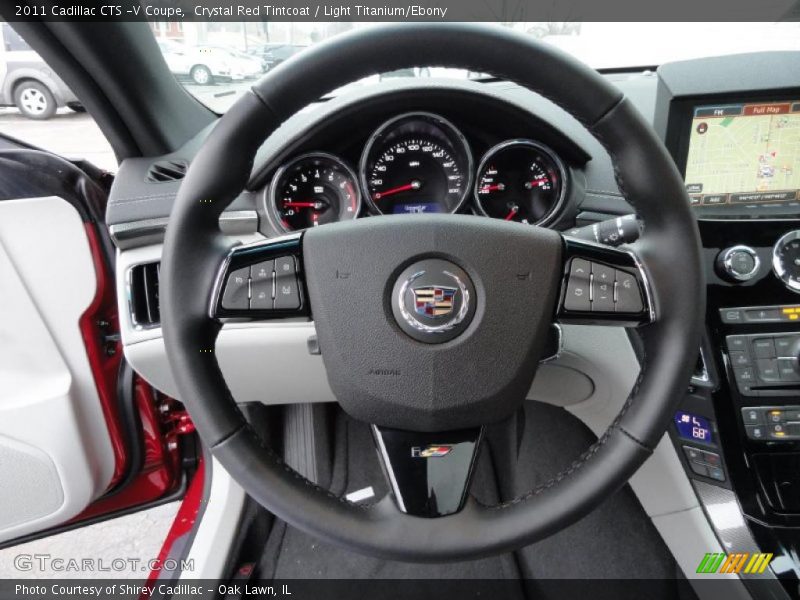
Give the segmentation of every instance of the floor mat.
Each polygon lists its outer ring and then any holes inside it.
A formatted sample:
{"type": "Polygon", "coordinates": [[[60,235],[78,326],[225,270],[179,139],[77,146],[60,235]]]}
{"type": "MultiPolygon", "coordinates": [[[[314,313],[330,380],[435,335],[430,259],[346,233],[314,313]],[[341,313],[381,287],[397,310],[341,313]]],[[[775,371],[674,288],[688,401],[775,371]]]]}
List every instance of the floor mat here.
{"type": "MultiPolygon", "coordinates": [[[[376,559],[333,547],[281,522],[274,529],[260,567],[261,577],[292,578],[484,579],[611,578],[673,579],[676,575],[675,564],[663,542],[627,485],[586,518],[550,538],[514,553],[467,562],[440,564],[412,564],[376,559]]],[[[560,408],[528,402],[523,413],[503,424],[488,429],[485,446],[479,458],[471,493],[486,504],[511,498],[550,478],[577,458],[596,438],[577,418],[560,408]]],[[[340,414],[335,444],[331,489],[339,495],[372,486],[378,498],[386,493],[386,487],[368,426],[355,422],[340,414]]],[[[527,581],[527,597],[551,597],[547,584],[527,581]]],[[[678,594],[657,594],[653,597],[674,597],[678,594]]]]}

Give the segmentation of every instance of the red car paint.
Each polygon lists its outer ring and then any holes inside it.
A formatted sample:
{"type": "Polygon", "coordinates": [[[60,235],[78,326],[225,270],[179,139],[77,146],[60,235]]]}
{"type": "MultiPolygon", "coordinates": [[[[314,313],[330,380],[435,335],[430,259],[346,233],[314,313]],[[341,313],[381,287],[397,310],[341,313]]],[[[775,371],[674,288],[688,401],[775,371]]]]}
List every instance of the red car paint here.
{"type": "Polygon", "coordinates": [[[176,541],[191,532],[200,513],[204,499],[205,469],[202,457],[199,459],[197,471],[191,481],[167,536],[157,557],[156,567],[151,571],[146,584],[150,586],[156,583],[161,572],[161,568],[165,560],[169,558],[172,548],[176,541]]]}
{"type": "MultiPolygon", "coordinates": [[[[179,434],[193,431],[193,426],[175,400],[158,398],[152,387],[135,375],[134,392],[142,428],[144,455],[140,471],[132,481],[116,493],[98,499],[69,522],[73,523],[155,501],[175,489],[181,476],[180,457],[177,440],[179,434]],[[157,407],[157,403],[169,409],[161,413],[157,407]]],[[[105,336],[119,331],[115,288],[104,260],[97,231],[92,223],[85,223],[85,229],[97,276],[97,289],[94,300],[81,317],[79,324],[110,436],[116,465],[108,490],[120,483],[126,472],[130,459],[118,410],[117,379],[123,354],[121,341],[108,341],[105,336]]]]}
{"type": "Polygon", "coordinates": [[[117,493],[97,500],[72,521],[79,521],[155,501],[175,489],[180,477],[180,456],[177,446],[172,447],[166,440],[156,407],[156,399],[152,388],[143,380],[137,377],[134,382],[136,399],[141,419],[144,449],[144,456],[141,470],[133,480],[117,493]]]}
{"type": "Polygon", "coordinates": [[[114,455],[115,466],[109,489],[116,485],[124,476],[129,458],[126,446],[117,405],[117,380],[122,354],[121,342],[106,342],[104,337],[110,333],[119,331],[115,287],[109,276],[108,269],[104,261],[99,238],[94,224],[85,222],[85,231],[94,263],[97,280],[97,286],[94,299],[78,321],[86,349],[87,355],[108,429],[114,455]],[[105,328],[99,323],[106,323],[105,328]]]}

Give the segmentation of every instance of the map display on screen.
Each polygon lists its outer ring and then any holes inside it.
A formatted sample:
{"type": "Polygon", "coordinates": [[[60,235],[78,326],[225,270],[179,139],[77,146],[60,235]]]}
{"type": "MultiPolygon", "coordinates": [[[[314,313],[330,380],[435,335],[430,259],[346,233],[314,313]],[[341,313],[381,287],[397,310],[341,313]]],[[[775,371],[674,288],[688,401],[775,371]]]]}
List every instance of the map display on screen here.
{"type": "Polygon", "coordinates": [[[692,121],[685,175],[686,188],[694,206],[737,206],[757,204],[796,204],[800,199],[800,100],[779,102],[728,104],[716,106],[699,106],[695,108],[692,121]]]}

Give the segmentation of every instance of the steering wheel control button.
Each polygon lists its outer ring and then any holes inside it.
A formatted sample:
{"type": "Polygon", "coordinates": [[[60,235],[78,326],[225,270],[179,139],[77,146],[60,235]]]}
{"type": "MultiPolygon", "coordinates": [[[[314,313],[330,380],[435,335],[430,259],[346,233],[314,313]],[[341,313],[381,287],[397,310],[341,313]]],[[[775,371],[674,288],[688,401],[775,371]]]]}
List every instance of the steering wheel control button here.
{"type": "Polygon", "coordinates": [[[271,272],[269,280],[251,280],[251,287],[250,310],[271,310],[273,307],[273,301],[272,292],[273,288],[272,279],[272,274],[271,272]]]}
{"type": "Polygon", "coordinates": [[[241,309],[245,310],[249,308],[249,275],[250,271],[248,267],[238,269],[230,273],[224,288],[222,303],[223,308],[236,310],[241,309]]]}
{"type": "Polygon", "coordinates": [[[427,343],[439,343],[451,340],[461,334],[469,325],[475,312],[476,294],[473,283],[465,271],[453,263],[442,259],[427,259],[416,262],[405,269],[396,280],[392,293],[392,309],[395,319],[402,330],[416,340],[427,343]]]}
{"type": "Polygon", "coordinates": [[[568,310],[573,311],[591,311],[591,264],[587,260],[577,258],[572,260],[570,270],[566,296],[564,303],[564,307],[568,310]]]}
{"type": "Polygon", "coordinates": [[[754,278],[758,275],[760,268],[760,260],[755,250],[747,246],[738,245],[724,250],[718,255],[716,262],[716,269],[721,278],[731,282],[738,283],[748,281],[754,278]]]}
{"type": "Polygon", "coordinates": [[[591,308],[594,312],[615,312],[614,292],[615,282],[615,269],[594,262],[592,265],[592,290],[591,299],[592,303],[591,308]]]}
{"type": "Polygon", "coordinates": [[[615,303],[616,311],[623,313],[639,313],[643,311],[643,302],[641,292],[636,278],[633,274],[620,270],[616,270],[615,303]]]}
{"type": "Polygon", "coordinates": [[[262,281],[268,281],[271,285],[274,268],[274,261],[269,260],[255,264],[250,267],[250,277],[253,282],[262,281]]]}
{"type": "Polygon", "coordinates": [[[274,308],[277,310],[295,310],[300,308],[300,296],[296,265],[294,256],[275,258],[275,293],[274,308]]]}

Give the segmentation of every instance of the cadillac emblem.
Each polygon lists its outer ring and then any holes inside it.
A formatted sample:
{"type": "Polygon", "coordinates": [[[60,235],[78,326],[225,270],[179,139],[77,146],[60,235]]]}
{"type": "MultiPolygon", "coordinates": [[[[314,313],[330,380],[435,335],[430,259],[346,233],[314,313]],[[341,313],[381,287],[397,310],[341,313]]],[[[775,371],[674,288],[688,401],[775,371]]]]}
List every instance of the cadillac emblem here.
{"type": "Polygon", "coordinates": [[[406,333],[417,340],[429,343],[441,343],[453,338],[465,330],[474,312],[475,294],[474,287],[466,272],[453,263],[440,259],[426,259],[412,265],[404,271],[396,281],[393,293],[392,308],[398,324],[406,333]]]}
{"type": "Polygon", "coordinates": [[[457,290],[455,287],[435,286],[423,286],[412,289],[414,300],[416,313],[423,316],[439,318],[444,317],[452,313],[454,304],[453,300],[457,290]]]}

